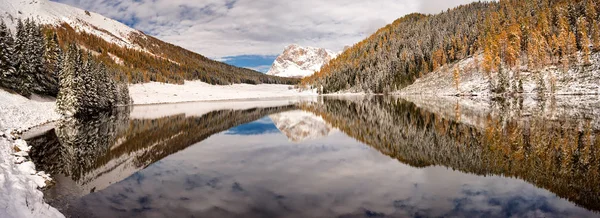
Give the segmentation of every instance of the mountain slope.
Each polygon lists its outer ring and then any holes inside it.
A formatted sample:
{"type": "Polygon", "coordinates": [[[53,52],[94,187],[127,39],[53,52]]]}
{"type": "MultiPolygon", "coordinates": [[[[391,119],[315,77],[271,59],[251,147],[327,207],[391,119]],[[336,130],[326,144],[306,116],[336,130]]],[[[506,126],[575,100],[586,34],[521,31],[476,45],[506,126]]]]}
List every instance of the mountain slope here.
{"type": "MultiPolygon", "coordinates": [[[[539,77],[546,77],[539,72],[549,65],[560,66],[563,71],[576,67],[590,65],[591,50],[600,50],[600,3],[592,0],[561,0],[557,1],[541,0],[526,1],[514,0],[503,0],[495,2],[477,2],[455,8],[436,15],[411,14],[397,20],[345,51],[337,58],[330,62],[312,77],[304,79],[304,83],[314,85],[322,85],[324,93],[344,91],[385,93],[401,89],[411,84],[417,79],[446,65],[472,57],[476,54],[482,54],[481,58],[474,60],[477,71],[486,78],[491,92],[500,94],[520,92],[518,86],[520,79],[520,71],[529,71],[539,77]]],[[[439,73],[456,74],[453,78],[459,87],[461,70],[457,68],[439,73]]],[[[539,89],[551,90],[552,84],[540,84],[539,89]]]]}
{"type": "Polygon", "coordinates": [[[312,75],[316,71],[320,69],[322,65],[335,58],[339,54],[322,48],[304,47],[294,44],[286,47],[281,55],[277,57],[267,74],[270,75],[285,77],[296,77],[300,78],[312,75]]]}
{"type": "Polygon", "coordinates": [[[281,78],[267,75],[251,70],[232,66],[215,61],[180,47],[164,42],[118,22],[98,14],[47,0],[0,0],[0,17],[14,30],[17,20],[30,18],[38,23],[45,24],[48,31],[53,31],[57,33],[61,46],[71,43],[76,43],[83,48],[91,52],[98,59],[106,64],[114,71],[117,78],[133,83],[155,81],[181,84],[185,80],[201,80],[213,84],[249,83],[253,84],[266,83],[281,83],[292,84],[297,83],[297,79],[281,78]]]}
{"type": "Polygon", "coordinates": [[[98,36],[107,41],[118,45],[124,47],[142,49],[128,39],[132,33],[144,34],[127,26],[114,20],[106,18],[101,15],[91,12],[87,12],[84,10],[66,5],[46,0],[0,0],[0,15],[4,19],[8,26],[16,26],[17,18],[32,18],[39,24],[59,25],[65,23],[71,26],[76,27],[78,31],[84,31],[98,36]]]}

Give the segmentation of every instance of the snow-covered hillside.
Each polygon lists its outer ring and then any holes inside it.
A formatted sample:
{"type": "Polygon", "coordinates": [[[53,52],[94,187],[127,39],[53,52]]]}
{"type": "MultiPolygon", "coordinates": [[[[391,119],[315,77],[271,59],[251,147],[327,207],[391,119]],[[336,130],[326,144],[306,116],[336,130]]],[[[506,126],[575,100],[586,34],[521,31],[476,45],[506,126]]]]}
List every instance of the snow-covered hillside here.
{"type": "MultiPolygon", "coordinates": [[[[595,52],[590,57],[591,65],[584,65],[578,64],[571,66],[567,72],[560,66],[556,64],[548,64],[541,70],[534,72],[528,69],[526,64],[522,64],[519,75],[522,81],[523,88],[522,93],[526,95],[537,95],[540,89],[540,76],[542,77],[544,94],[549,95],[596,95],[600,93],[600,76],[596,73],[600,71],[600,52],[595,52]]],[[[480,66],[476,64],[475,58],[471,57],[457,62],[454,64],[448,64],[433,72],[429,73],[418,79],[412,84],[395,93],[401,95],[436,95],[440,96],[463,95],[489,96],[494,94],[490,89],[489,79],[480,66]],[[458,89],[456,87],[453,71],[455,68],[459,69],[458,80],[459,80],[458,89]]],[[[514,70],[505,69],[505,72],[508,76],[508,86],[510,92],[513,92],[518,85],[514,70]]],[[[499,75],[493,72],[491,81],[495,87],[499,82],[499,75]]],[[[483,58],[480,54],[477,58],[480,60],[483,58]]]]}
{"type": "Polygon", "coordinates": [[[277,57],[267,74],[276,76],[287,77],[304,77],[309,76],[320,69],[322,65],[333,59],[339,54],[322,48],[304,47],[293,44],[286,47],[281,55],[277,57]]]}
{"type": "Polygon", "coordinates": [[[111,42],[123,47],[140,49],[142,48],[130,41],[132,32],[140,35],[144,34],[121,23],[96,13],[90,12],[63,4],[46,0],[0,0],[0,17],[14,30],[18,18],[26,19],[31,18],[40,24],[59,25],[63,23],[67,23],[77,31],[84,31],[98,36],[109,42],[111,42]]]}

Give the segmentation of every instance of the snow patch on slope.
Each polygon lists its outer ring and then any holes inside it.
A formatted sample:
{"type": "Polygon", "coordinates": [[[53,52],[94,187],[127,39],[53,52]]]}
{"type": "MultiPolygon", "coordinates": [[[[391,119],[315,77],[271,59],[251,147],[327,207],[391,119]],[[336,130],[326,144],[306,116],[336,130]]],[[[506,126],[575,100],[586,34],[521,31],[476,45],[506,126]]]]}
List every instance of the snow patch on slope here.
{"type": "Polygon", "coordinates": [[[41,24],[47,24],[57,26],[65,22],[80,32],[86,32],[100,37],[107,41],[123,47],[139,49],[142,50],[140,47],[130,41],[130,34],[136,33],[143,37],[144,34],[119,22],[103,16],[94,12],[90,12],[63,4],[46,0],[0,0],[0,19],[2,19],[14,30],[16,26],[18,17],[24,19],[29,18],[33,19],[41,24]]]}
{"type": "Polygon", "coordinates": [[[304,47],[293,44],[285,48],[283,54],[277,57],[271,68],[266,74],[283,77],[304,77],[312,75],[316,71],[320,70],[323,65],[340,54],[322,48],[304,47]]]}
{"type": "MultiPolygon", "coordinates": [[[[482,68],[477,65],[474,57],[470,57],[453,64],[446,65],[434,72],[429,73],[418,79],[412,84],[397,92],[396,94],[405,95],[467,95],[488,96],[492,95],[487,77],[482,68]],[[459,89],[455,87],[453,71],[456,67],[460,69],[459,80],[459,89]]],[[[546,94],[551,94],[553,80],[555,85],[554,95],[596,95],[600,93],[600,75],[596,72],[600,72],[600,51],[591,55],[591,65],[587,66],[580,65],[572,66],[569,70],[565,71],[558,66],[554,65],[547,65],[538,72],[531,72],[525,64],[520,67],[520,75],[523,85],[523,94],[537,95],[539,76],[543,77],[546,94]]],[[[514,90],[519,81],[514,78],[516,78],[514,70],[505,70],[506,74],[509,79],[509,91],[514,90]]],[[[497,73],[491,73],[493,84],[498,84],[498,77],[497,73]]],[[[478,61],[482,60],[482,56],[478,55],[478,61]]]]}

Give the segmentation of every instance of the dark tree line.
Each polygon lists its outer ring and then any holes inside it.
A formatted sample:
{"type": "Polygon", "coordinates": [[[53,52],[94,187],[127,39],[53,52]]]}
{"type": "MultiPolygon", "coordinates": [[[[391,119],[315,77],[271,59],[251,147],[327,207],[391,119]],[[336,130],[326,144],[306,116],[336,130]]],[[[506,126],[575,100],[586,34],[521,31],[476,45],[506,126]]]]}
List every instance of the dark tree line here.
{"type": "MultiPolygon", "coordinates": [[[[411,14],[397,20],[347,50],[312,76],[302,80],[306,84],[323,86],[323,92],[327,93],[350,89],[380,93],[397,90],[413,83],[416,79],[445,65],[469,57],[475,57],[475,62],[488,77],[493,73],[519,70],[519,66],[525,66],[530,70],[535,71],[549,64],[562,65],[566,69],[577,64],[589,65],[591,52],[600,50],[600,21],[599,16],[600,4],[594,0],[534,0],[530,1],[512,0],[502,0],[498,2],[477,2],[455,8],[436,15],[411,14]]],[[[506,90],[508,85],[502,85],[494,91],[506,90]]]]}
{"type": "Polygon", "coordinates": [[[119,105],[125,105],[130,104],[130,98],[127,84],[123,83],[117,83],[109,74],[109,72],[104,64],[96,62],[89,52],[86,59],[79,48],[75,45],[71,44],[65,53],[60,67],[59,76],[59,86],[60,90],[57,99],[57,107],[64,115],[92,115],[100,111],[107,111],[119,105]]]}
{"type": "Polygon", "coordinates": [[[26,21],[18,20],[14,37],[3,21],[0,21],[0,87],[20,94],[27,97],[33,94],[47,95],[57,97],[57,107],[64,115],[89,115],[121,105],[129,104],[130,100],[127,84],[116,82],[115,78],[116,72],[108,70],[106,66],[89,53],[86,58],[76,45],[68,45],[65,53],[59,43],[59,37],[55,32],[38,25],[28,18],[26,21]]]}
{"type": "Polygon", "coordinates": [[[58,92],[58,70],[57,66],[60,61],[61,50],[58,45],[57,38],[54,34],[50,33],[47,35],[42,34],[42,27],[28,19],[24,21],[19,20],[16,28],[15,39],[3,21],[0,24],[0,72],[2,77],[0,79],[0,86],[6,89],[12,90],[24,96],[30,96],[32,93],[56,96],[58,92]]]}

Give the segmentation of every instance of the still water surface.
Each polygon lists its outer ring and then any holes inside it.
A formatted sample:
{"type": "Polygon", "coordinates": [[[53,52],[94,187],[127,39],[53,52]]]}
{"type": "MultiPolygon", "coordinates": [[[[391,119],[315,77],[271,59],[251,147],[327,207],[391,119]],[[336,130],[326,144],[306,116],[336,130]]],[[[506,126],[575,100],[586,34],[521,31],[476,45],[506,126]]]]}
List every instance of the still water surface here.
{"type": "Polygon", "coordinates": [[[46,201],[70,217],[600,217],[599,158],[600,140],[595,140],[596,129],[589,119],[546,119],[530,115],[506,115],[494,112],[480,113],[464,110],[451,115],[418,106],[405,100],[379,97],[375,98],[286,100],[196,103],[134,107],[88,120],[69,120],[58,123],[55,128],[29,137],[28,142],[33,146],[31,155],[39,169],[51,173],[56,183],[44,192],[46,201]]]}

